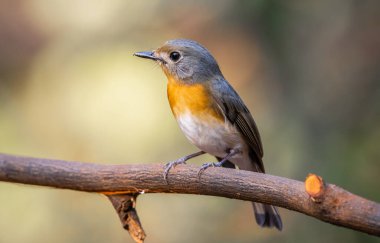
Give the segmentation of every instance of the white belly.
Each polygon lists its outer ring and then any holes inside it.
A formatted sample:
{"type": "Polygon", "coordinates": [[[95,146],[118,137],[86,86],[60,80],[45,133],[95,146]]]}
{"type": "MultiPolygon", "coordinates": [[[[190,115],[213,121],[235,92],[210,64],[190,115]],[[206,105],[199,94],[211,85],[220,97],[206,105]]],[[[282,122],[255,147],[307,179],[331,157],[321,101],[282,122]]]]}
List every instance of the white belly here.
{"type": "Polygon", "coordinates": [[[237,129],[232,125],[227,122],[222,123],[217,119],[212,117],[204,118],[201,120],[197,117],[193,116],[189,111],[177,117],[178,124],[185,135],[193,144],[203,151],[215,156],[222,158],[226,156],[229,150],[234,149],[242,152],[232,157],[231,161],[240,167],[242,162],[249,160],[246,146],[237,129]]]}

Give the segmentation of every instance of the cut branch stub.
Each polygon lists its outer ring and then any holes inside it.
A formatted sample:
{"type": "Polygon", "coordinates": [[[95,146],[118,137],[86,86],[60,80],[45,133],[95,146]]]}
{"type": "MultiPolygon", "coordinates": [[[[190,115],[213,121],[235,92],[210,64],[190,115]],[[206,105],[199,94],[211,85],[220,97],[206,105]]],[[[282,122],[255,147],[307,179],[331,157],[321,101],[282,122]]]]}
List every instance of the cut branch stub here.
{"type": "Polygon", "coordinates": [[[312,200],[317,203],[321,202],[323,198],[323,195],[325,191],[325,187],[323,179],[319,176],[314,174],[309,174],[306,179],[305,182],[305,187],[306,191],[309,195],[311,199],[312,200]]]}

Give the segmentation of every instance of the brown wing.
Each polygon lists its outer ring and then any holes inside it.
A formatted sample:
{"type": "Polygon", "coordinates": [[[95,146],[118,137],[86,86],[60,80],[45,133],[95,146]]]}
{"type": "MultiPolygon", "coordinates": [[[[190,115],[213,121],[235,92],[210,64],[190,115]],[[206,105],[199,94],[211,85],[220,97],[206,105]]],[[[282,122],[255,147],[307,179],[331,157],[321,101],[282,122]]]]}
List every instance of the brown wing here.
{"type": "Polygon", "coordinates": [[[254,162],[256,162],[261,172],[265,172],[262,160],[263,155],[263,151],[261,139],[255,122],[253,118],[248,109],[234,89],[230,86],[225,79],[216,80],[211,83],[212,96],[222,111],[227,120],[236,126],[243,136],[250,148],[250,155],[254,162]],[[219,92],[215,92],[216,89],[219,92]]]}

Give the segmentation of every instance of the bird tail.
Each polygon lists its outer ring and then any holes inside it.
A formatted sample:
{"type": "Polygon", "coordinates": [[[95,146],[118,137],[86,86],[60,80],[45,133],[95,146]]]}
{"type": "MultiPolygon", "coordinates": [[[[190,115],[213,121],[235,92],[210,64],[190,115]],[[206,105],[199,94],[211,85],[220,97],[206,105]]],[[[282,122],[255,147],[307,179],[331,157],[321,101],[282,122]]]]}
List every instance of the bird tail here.
{"type": "MultiPolygon", "coordinates": [[[[274,227],[281,231],[282,229],[282,221],[280,216],[275,206],[260,203],[252,202],[255,218],[258,225],[262,227],[267,227],[271,228],[274,227]]],[[[235,169],[235,165],[231,162],[230,161],[226,161],[222,166],[226,168],[231,168],[235,169]]],[[[255,167],[248,170],[264,173],[264,167],[260,168],[260,166],[253,166],[255,167]]],[[[218,161],[221,161],[222,159],[218,157],[216,157],[218,161]]],[[[262,166],[262,161],[261,164],[262,166]]]]}
{"type": "Polygon", "coordinates": [[[275,206],[259,203],[254,202],[252,203],[253,207],[256,221],[259,226],[264,227],[268,227],[270,228],[274,227],[281,231],[282,229],[282,221],[280,216],[275,206]]]}
{"type": "MultiPolygon", "coordinates": [[[[271,228],[274,227],[281,231],[283,226],[281,218],[276,208],[276,207],[267,204],[252,202],[253,207],[256,221],[259,226],[263,227],[267,227],[271,228]]],[[[265,173],[264,167],[263,164],[262,159],[255,154],[251,152],[250,156],[252,160],[250,165],[253,166],[248,170],[250,170],[261,173],[265,173]]]]}

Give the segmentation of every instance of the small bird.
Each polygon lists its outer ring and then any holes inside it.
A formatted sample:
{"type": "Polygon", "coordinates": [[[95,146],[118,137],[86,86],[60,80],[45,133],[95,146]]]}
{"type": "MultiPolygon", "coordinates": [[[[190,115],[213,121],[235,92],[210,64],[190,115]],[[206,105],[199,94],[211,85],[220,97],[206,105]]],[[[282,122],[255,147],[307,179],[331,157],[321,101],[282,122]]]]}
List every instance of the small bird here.
{"type": "MultiPolygon", "coordinates": [[[[168,40],[164,45],[153,51],[135,52],[135,56],[153,60],[158,63],[167,77],[167,95],[172,112],[184,134],[191,143],[198,147],[201,151],[188,155],[166,164],[164,174],[165,181],[171,168],[179,164],[185,164],[187,160],[206,153],[215,156],[219,162],[203,164],[199,171],[198,176],[206,169],[211,166],[233,168],[237,167],[243,170],[265,173],[262,159],[263,151],[261,139],[255,122],[247,107],[237,93],[224,77],[216,61],[207,49],[200,44],[192,40],[182,39],[168,40]]],[[[256,221],[261,227],[276,227],[278,231],[282,229],[282,222],[277,210],[274,206],[253,202],[256,221]]]]}

